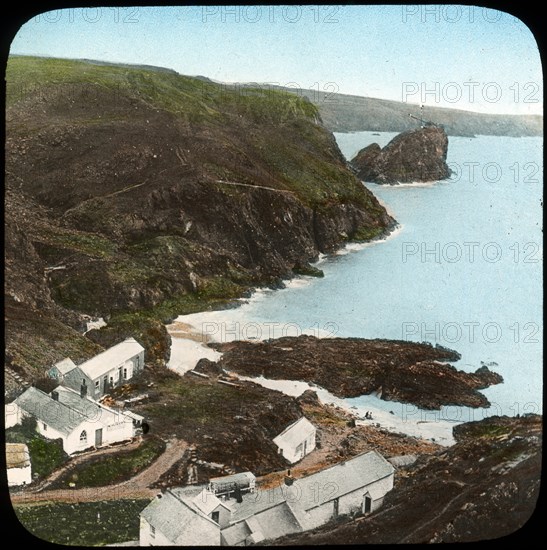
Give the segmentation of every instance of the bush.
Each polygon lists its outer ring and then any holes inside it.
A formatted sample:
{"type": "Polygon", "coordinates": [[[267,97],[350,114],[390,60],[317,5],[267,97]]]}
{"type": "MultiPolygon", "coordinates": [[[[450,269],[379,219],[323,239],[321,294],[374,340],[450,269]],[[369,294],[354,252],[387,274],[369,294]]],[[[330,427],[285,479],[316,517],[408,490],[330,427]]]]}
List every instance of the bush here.
{"type": "Polygon", "coordinates": [[[36,474],[41,478],[46,477],[54,470],[58,467],[68,458],[62,448],[62,440],[47,440],[40,437],[36,437],[28,442],[29,453],[31,461],[33,475],[36,474]]]}

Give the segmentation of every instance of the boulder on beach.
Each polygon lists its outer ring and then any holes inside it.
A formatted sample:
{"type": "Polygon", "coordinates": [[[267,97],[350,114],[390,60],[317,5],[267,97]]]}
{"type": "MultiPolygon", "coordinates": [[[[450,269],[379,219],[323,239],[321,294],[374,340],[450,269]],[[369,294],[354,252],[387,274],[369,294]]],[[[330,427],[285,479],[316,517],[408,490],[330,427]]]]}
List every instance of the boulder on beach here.
{"type": "Polygon", "coordinates": [[[383,184],[393,184],[415,182],[427,182],[440,180],[448,178],[451,172],[446,162],[448,143],[448,137],[442,126],[428,125],[421,128],[404,132],[392,139],[382,150],[376,142],[364,148],[352,159],[351,163],[361,180],[383,184]]]}

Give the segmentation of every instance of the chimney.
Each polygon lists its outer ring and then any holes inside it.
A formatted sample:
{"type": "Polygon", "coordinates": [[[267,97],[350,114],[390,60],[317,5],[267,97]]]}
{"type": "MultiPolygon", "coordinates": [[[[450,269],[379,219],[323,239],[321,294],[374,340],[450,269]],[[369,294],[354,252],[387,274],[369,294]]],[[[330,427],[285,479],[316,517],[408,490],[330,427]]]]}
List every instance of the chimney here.
{"type": "Polygon", "coordinates": [[[59,395],[58,391],[55,390],[51,392],[51,396],[53,400],[58,401],[59,399],[59,395]]]}
{"type": "Polygon", "coordinates": [[[84,379],[84,381],[81,386],[80,392],[80,396],[81,398],[85,398],[87,394],[87,387],[84,379]]]}
{"type": "Polygon", "coordinates": [[[284,479],[284,481],[285,485],[290,486],[294,483],[294,479],[291,475],[291,473],[290,468],[287,472],[287,474],[284,479]]]}

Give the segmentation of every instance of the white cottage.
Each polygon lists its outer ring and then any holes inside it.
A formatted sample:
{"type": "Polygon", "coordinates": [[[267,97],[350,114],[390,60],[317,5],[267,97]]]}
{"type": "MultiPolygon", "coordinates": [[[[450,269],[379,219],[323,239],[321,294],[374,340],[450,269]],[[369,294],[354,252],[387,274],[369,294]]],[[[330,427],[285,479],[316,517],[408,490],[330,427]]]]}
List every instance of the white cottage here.
{"type": "Polygon", "coordinates": [[[169,489],[154,500],[141,512],[140,517],[139,546],[220,546],[220,521],[225,522],[230,510],[212,494],[203,496],[200,491],[196,496],[194,487],[189,490],[182,488],[169,489]]]}
{"type": "Polygon", "coordinates": [[[16,486],[28,484],[32,482],[31,462],[27,445],[23,444],[6,443],[6,462],[7,470],[8,486],[16,486]]]}
{"type": "Polygon", "coordinates": [[[242,546],[275,539],[290,534],[316,528],[341,515],[372,513],[382,505],[384,497],[393,487],[394,467],[375,451],[371,451],[303,478],[294,480],[290,484],[263,491],[240,493],[239,499],[219,498],[206,488],[192,487],[172,489],[155,499],[141,514],[140,545],[213,545],[242,546]]]}
{"type": "Polygon", "coordinates": [[[286,428],[277,436],[273,440],[279,449],[279,451],[290,463],[294,463],[298,461],[315,449],[316,443],[316,428],[305,416],[298,420],[286,428]]]}
{"type": "Polygon", "coordinates": [[[122,342],[104,351],[80,365],[75,365],[70,358],[66,358],[54,365],[48,372],[50,377],[57,379],[62,384],[79,392],[83,385],[86,389],[87,395],[94,399],[98,399],[109,392],[111,388],[124,384],[144,368],[144,347],[133,338],[128,338],[122,342]]]}
{"type": "Polygon", "coordinates": [[[142,423],[143,418],[133,413],[129,414],[108,408],[69,388],[59,386],[49,395],[34,387],[30,387],[12,403],[6,406],[6,417],[7,425],[13,425],[21,423],[23,417],[30,416],[35,417],[37,424],[37,431],[43,436],[49,439],[61,439],[63,443],[63,449],[68,455],[93,447],[97,447],[131,439],[135,435],[138,425],[142,423]]]}

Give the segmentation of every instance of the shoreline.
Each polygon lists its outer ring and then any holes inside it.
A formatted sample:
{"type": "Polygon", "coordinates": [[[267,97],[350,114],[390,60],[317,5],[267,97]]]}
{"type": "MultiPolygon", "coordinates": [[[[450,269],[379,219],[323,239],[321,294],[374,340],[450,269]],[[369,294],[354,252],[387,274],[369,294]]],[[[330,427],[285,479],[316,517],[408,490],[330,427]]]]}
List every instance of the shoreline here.
{"type": "MultiPolygon", "coordinates": [[[[290,324],[242,322],[244,307],[250,307],[264,296],[271,293],[306,286],[312,283],[317,278],[309,275],[296,275],[284,283],[285,287],[278,289],[263,287],[254,288],[250,296],[238,298],[232,302],[230,307],[176,316],[171,322],[164,326],[171,337],[171,354],[166,366],[181,375],[194,368],[201,357],[213,360],[220,357],[220,353],[205,345],[209,342],[223,343],[235,340],[257,340],[303,334],[319,337],[335,336],[324,329],[305,329],[295,334],[289,331],[290,324]]],[[[337,257],[346,255],[384,242],[398,235],[404,227],[396,222],[386,235],[364,242],[350,242],[331,254],[321,253],[317,261],[310,264],[317,266],[337,257]]]]}

